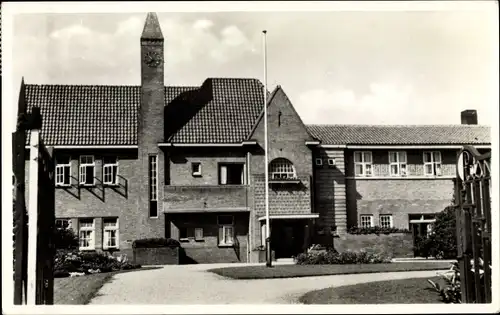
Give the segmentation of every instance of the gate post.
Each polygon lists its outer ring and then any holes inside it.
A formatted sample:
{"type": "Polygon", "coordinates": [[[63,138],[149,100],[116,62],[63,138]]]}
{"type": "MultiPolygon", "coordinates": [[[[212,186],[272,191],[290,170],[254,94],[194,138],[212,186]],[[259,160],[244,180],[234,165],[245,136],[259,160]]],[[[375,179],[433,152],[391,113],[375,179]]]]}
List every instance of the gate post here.
{"type": "Polygon", "coordinates": [[[37,298],[37,271],[38,267],[37,252],[38,230],[38,193],[39,179],[38,181],[39,169],[39,130],[31,129],[30,146],[29,175],[29,190],[28,213],[28,268],[27,272],[28,276],[27,299],[27,305],[36,305],[37,298]]]}

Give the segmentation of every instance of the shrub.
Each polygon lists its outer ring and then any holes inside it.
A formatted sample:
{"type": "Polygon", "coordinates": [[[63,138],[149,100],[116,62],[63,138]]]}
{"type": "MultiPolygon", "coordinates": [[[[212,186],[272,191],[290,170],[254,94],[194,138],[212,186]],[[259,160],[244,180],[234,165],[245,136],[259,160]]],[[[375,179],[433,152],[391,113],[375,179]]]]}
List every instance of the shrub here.
{"type": "Polygon", "coordinates": [[[147,238],[145,239],[140,239],[136,240],[132,243],[133,248],[149,248],[168,247],[180,247],[180,243],[177,240],[169,238],[147,238]]]}
{"type": "Polygon", "coordinates": [[[456,261],[451,266],[450,270],[440,275],[446,281],[446,285],[442,287],[437,283],[431,280],[427,280],[431,285],[434,290],[439,293],[444,303],[461,303],[461,297],[460,274],[458,264],[456,261]]]}
{"type": "Polygon", "coordinates": [[[446,208],[436,216],[436,220],[433,224],[432,229],[432,233],[426,237],[416,239],[415,242],[414,247],[417,254],[423,257],[434,257],[438,259],[453,259],[457,256],[456,233],[456,224],[455,209],[452,205],[446,208]]]}
{"type": "Polygon", "coordinates": [[[407,229],[390,228],[386,227],[375,226],[373,227],[352,227],[348,229],[348,233],[351,234],[357,235],[364,234],[362,235],[370,234],[374,234],[378,235],[382,234],[403,233],[409,233],[411,232],[407,229]]]}
{"type": "Polygon", "coordinates": [[[331,251],[320,251],[322,252],[311,251],[307,253],[303,253],[299,254],[296,258],[296,263],[300,265],[307,265],[330,264],[364,264],[383,263],[387,263],[391,261],[379,254],[364,252],[365,251],[357,252],[351,252],[349,251],[341,253],[337,253],[336,251],[329,250],[331,251]]]}
{"type": "Polygon", "coordinates": [[[53,236],[54,236],[54,245],[56,249],[76,249],[78,246],[78,238],[75,234],[72,229],[56,229],[53,236]]]}

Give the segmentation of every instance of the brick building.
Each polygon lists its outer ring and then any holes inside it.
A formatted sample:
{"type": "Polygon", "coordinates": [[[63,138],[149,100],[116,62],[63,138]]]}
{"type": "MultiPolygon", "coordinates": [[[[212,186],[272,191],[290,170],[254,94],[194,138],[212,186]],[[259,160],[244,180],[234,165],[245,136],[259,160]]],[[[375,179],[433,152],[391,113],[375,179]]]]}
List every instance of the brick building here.
{"type": "MultiPolygon", "coordinates": [[[[200,86],[191,87],[164,85],[164,41],[156,15],[149,12],[140,41],[141,86],[23,85],[20,97],[25,99],[29,108],[40,106],[44,121],[41,134],[45,144],[54,148],[56,163],[56,225],[72,227],[79,234],[81,250],[111,250],[130,254],[133,240],[148,237],[171,237],[180,240],[188,255],[197,262],[255,262],[258,258],[257,247],[264,244],[264,170],[263,85],[256,79],[208,78],[200,86]]],[[[332,239],[331,235],[345,236],[349,226],[382,226],[413,229],[421,234],[434,215],[451,202],[456,154],[462,145],[471,144],[489,151],[490,128],[477,125],[476,111],[463,111],[461,125],[425,126],[305,125],[282,88],[278,86],[268,97],[269,201],[271,220],[271,244],[278,258],[296,255],[312,243],[332,239]]]]}

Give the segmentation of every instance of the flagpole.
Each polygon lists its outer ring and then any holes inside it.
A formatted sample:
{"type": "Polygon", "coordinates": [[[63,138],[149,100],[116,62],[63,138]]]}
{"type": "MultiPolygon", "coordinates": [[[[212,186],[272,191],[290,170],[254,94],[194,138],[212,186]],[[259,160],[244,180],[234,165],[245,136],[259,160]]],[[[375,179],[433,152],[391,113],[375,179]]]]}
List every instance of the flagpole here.
{"type": "Polygon", "coordinates": [[[263,48],[264,52],[263,56],[264,60],[264,139],[264,143],[265,159],[264,163],[265,167],[265,202],[266,224],[266,267],[272,267],[272,261],[270,243],[270,229],[269,206],[269,196],[268,192],[269,188],[268,159],[268,133],[267,126],[268,128],[267,119],[267,48],[266,37],[267,31],[263,29],[263,48]]]}

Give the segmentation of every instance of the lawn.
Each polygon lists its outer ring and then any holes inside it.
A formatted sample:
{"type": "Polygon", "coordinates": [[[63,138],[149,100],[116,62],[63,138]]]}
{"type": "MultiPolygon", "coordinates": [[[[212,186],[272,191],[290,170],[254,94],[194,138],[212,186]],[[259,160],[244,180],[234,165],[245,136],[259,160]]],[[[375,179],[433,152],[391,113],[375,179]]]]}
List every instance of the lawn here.
{"type": "MultiPolygon", "coordinates": [[[[309,292],[302,296],[298,301],[304,304],[429,304],[443,303],[438,293],[432,290],[430,285],[427,281],[427,278],[415,278],[408,279],[385,281],[365,283],[334,288],[330,288],[309,292]]],[[[429,278],[436,282],[441,282],[440,277],[429,278]]]]}
{"type": "Polygon", "coordinates": [[[371,273],[390,272],[418,271],[431,270],[440,270],[449,269],[451,263],[445,262],[405,262],[401,263],[367,264],[335,265],[279,265],[269,268],[264,265],[258,265],[239,267],[233,267],[210,269],[209,271],[228,278],[237,279],[259,279],[288,278],[314,276],[336,275],[347,274],[371,273]]]}
{"type": "Polygon", "coordinates": [[[157,267],[144,267],[139,269],[118,271],[112,272],[94,274],[76,277],[58,278],[54,279],[54,305],[68,304],[81,305],[88,304],[92,298],[96,295],[99,290],[103,285],[111,280],[113,276],[119,273],[130,272],[153,269],[157,269],[157,267]]]}

